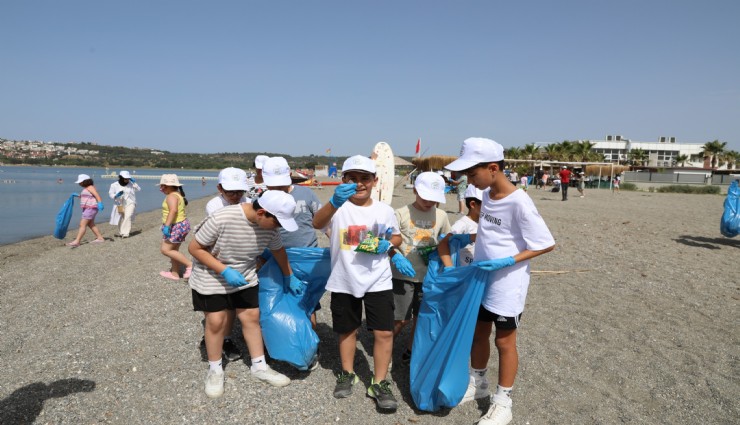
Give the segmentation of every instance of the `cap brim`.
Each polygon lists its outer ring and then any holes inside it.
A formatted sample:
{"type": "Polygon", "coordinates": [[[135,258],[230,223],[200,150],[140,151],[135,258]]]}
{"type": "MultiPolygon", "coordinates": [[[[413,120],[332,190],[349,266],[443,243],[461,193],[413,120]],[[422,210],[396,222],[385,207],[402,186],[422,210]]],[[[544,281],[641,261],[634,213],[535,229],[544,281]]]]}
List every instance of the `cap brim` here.
{"type": "Polygon", "coordinates": [[[244,191],[248,191],[248,188],[246,184],[240,184],[238,183],[234,184],[224,183],[220,183],[222,188],[225,190],[230,191],[240,190],[244,191]]]}
{"type": "Polygon", "coordinates": [[[430,201],[442,203],[446,203],[446,199],[444,195],[439,193],[433,192],[431,193],[424,190],[419,190],[417,187],[417,193],[420,197],[426,201],[430,201]]]}
{"type": "Polygon", "coordinates": [[[478,164],[478,162],[461,158],[458,159],[447,165],[445,168],[452,171],[460,171],[468,169],[478,164]]]}
{"type": "Polygon", "coordinates": [[[298,228],[298,226],[294,218],[283,218],[277,217],[277,218],[283,229],[287,231],[292,232],[296,231],[298,228]]]}

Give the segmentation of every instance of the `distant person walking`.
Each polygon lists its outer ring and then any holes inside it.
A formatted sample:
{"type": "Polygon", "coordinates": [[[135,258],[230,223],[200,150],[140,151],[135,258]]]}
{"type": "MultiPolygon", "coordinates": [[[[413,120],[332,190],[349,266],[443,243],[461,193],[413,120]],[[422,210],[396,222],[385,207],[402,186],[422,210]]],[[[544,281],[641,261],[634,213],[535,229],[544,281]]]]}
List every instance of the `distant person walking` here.
{"type": "Polygon", "coordinates": [[[570,184],[571,172],[566,165],[563,165],[559,175],[560,180],[561,184],[560,184],[562,195],[562,201],[567,201],[568,199],[567,195],[568,191],[568,188],[570,184]]]}
{"type": "Polygon", "coordinates": [[[129,172],[124,170],[119,173],[118,181],[112,183],[109,189],[109,196],[123,211],[118,210],[114,208],[111,214],[111,224],[119,226],[117,236],[124,238],[128,238],[129,236],[136,203],[136,196],[135,192],[142,190],[131,176],[129,172]]]}
{"type": "Polygon", "coordinates": [[[94,221],[96,216],[99,211],[103,211],[104,207],[101,198],[94,185],[92,178],[86,174],[79,174],[75,183],[79,184],[83,188],[80,195],[73,194],[80,197],[80,203],[82,211],[82,215],[77,236],[73,241],[65,244],[71,248],[79,247],[88,226],[97,238],[90,243],[101,243],[105,241],[94,221]]]}
{"type": "Polygon", "coordinates": [[[620,187],[621,179],[620,175],[616,175],[613,180],[613,190],[615,193],[619,193],[620,191],[620,187]]]}
{"type": "Polygon", "coordinates": [[[585,196],[585,184],[586,180],[584,172],[580,172],[578,178],[578,186],[577,188],[580,194],[580,198],[584,198],[585,196]]]}
{"type": "Polygon", "coordinates": [[[181,276],[180,265],[186,266],[182,278],[189,278],[192,270],[192,262],[183,254],[179,252],[180,245],[185,239],[190,231],[190,224],[185,214],[185,208],[188,203],[183,189],[176,174],[163,174],[160,181],[160,191],[166,195],[165,199],[162,204],[162,227],[163,239],[160,252],[171,260],[171,271],[161,271],[160,276],[173,280],[179,280],[181,276]]]}

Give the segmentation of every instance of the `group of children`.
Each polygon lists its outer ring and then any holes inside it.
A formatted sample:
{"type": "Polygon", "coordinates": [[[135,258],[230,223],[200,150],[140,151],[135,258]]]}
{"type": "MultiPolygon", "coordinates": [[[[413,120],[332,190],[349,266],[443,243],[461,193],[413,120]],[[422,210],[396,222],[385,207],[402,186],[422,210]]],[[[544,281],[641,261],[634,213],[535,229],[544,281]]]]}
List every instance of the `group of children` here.
{"type": "Polygon", "coordinates": [[[402,355],[402,364],[411,361],[414,323],[422,300],[422,284],[426,271],[426,255],[436,247],[446,270],[453,266],[448,245],[454,233],[467,242],[458,255],[460,266],[474,266],[490,272],[481,306],[465,306],[479,309],[472,347],[470,383],[463,402],[489,396],[490,392],[486,372],[490,351],[489,339],[495,325],[495,345],[499,353],[498,380],[489,411],[480,419],[480,424],[505,424],[511,422],[511,393],[518,366],[516,339],[529,282],[529,260],[554,249],[554,239],[527,193],[517,190],[504,173],[503,147],[490,139],[471,138],[464,141],[459,159],[446,166],[469,185],[460,197],[469,212],[451,227],[447,214],[436,206],[445,202],[443,177],[433,172],[420,173],[414,181],[415,202],[394,210],[389,205],[372,199],[371,192],[377,181],[375,163],[362,155],[351,156],[343,163],[341,180],[329,202],[322,206],[311,189],[292,185],[289,166],[283,157],[266,158],[254,183],[264,184],[259,198],[246,199],[250,186],[245,171],[229,167],[219,174],[219,196],[208,202],[206,219],[193,229],[194,235],[188,247],[192,262],[178,251],[190,228],[183,209],[187,203],[176,175],[163,175],[159,187],[166,196],[163,206],[162,253],[171,259],[172,269],[161,274],[167,278],[189,277],[194,310],[203,312],[205,319],[204,343],[209,364],[204,390],[209,397],[220,397],[224,390],[223,355],[235,316],[240,322],[251,360],[251,373],[258,379],[278,387],[290,384],[290,379],[267,366],[260,325],[257,270],[262,252],[269,248],[283,273],[285,289],[300,295],[306,285],[293,275],[284,247],[291,246],[317,246],[316,229],[324,232],[330,239],[331,271],[325,288],[329,291],[333,331],[338,335],[341,368],[333,393],[336,398],[349,397],[359,379],[353,370],[357,336],[364,310],[367,329],[373,333],[373,375],[366,394],[375,400],[380,410],[393,411],[398,407],[388,377],[394,338],[410,322],[412,334],[402,355]],[[380,236],[376,250],[357,250],[358,246],[369,236],[380,236]]]}

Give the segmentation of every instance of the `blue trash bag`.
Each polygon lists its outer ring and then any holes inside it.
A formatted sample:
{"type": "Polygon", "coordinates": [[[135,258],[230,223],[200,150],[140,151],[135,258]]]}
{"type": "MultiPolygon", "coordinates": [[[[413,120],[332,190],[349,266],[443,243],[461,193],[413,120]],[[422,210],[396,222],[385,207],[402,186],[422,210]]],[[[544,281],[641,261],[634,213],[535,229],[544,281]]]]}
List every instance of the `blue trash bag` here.
{"type": "Polygon", "coordinates": [[[73,213],[74,206],[75,202],[75,196],[71,195],[68,199],[63,205],[56,216],[55,227],[54,231],[53,236],[58,239],[64,239],[66,235],[73,213]]]}
{"type": "Polygon", "coordinates": [[[738,180],[734,180],[729,186],[727,196],[724,202],[724,212],[721,219],[720,230],[723,235],[731,238],[737,236],[740,232],[740,188],[738,185],[738,180]]]}
{"type": "MultiPolygon", "coordinates": [[[[413,400],[418,408],[425,411],[436,411],[444,407],[455,407],[462,399],[469,384],[469,373],[468,368],[471,346],[480,305],[489,273],[476,267],[457,267],[447,272],[442,272],[443,266],[436,251],[430,254],[427,274],[423,283],[423,296],[417,321],[412,350],[410,369],[410,389],[413,400]]],[[[458,264],[457,253],[460,247],[456,240],[449,245],[454,264],[458,264]]]]}
{"type": "Polygon", "coordinates": [[[329,250],[320,248],[288,248],[286,250],[291,267],[295,276],[308,284],[302,296],[294,296],[283,284],[283,273],[272,256],[263,254],[269,260],[259,269],[259,292],[260,322],[264,341],[271,358],[287,362],[300,370],[307,370],[317,353],[319,338],[313,329],[309,318],[325,291],[325,287],[331,270],[329,250]]]}

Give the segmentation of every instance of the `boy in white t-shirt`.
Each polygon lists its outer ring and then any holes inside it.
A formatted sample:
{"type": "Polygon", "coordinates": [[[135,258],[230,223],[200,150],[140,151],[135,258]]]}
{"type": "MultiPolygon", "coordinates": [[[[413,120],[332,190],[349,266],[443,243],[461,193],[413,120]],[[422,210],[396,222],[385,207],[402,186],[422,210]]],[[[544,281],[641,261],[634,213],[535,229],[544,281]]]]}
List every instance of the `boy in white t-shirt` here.
{"type": "MultiPolygon", "coordinates": [[[[477,235],[469,236],[476,244],[473,265],[490,272],[480,308],[471,351],[471,365],[473,374],[474,399],[489,393],[485,375],[488,360],[490,356],[490,337],[494,323],[496,328],[495,343],[499,355],[498,384],[496,392],[491,399],[491,407],[478,423],[482,425],[505,425],[512,420],[511,393],[518,367],[518,356],[516,344],[517,329],[524,308],[526,295],[529,284],[529,260],[554,249],[555,241],[531,199],[526,192],[519,190],[505,177],[503,147],[492,140],[481,138],[469,138],[463,142],[460,157],[445,167],[451,170],[464,172],[468,177],[469,183],[484,191],[477,235]]],[[[452,266],[447,241],[441,241],[439,251],[441,260],[445,266],[452,266]]]]}
{"type": "Polygon", "coordinates": [[[371,199],[371,189],[377,183],[375,163],[367,157],[356,155],[347,159],[342,166],[342,184],[338,185],[331,200],[314,215],[313,226],[317,229],[330,228],[331,273],[327,282],[326,289],[331,292],[331,308],[334,331],[338,334],[340,359],[342,371],[338,375],[334,393],[335,398],[345,398],[352,394],[352,385],[360,381],[354,372],[354,360],[356,349],[356,334],[361,324],[363,305],[366,311],[367,328],[373,332],[374,338],[373,356],[374,364],[374,376],[366,394],[375,399],[380,410],[396,411],[397,403],[392,393],[390,381],[386,380],[393,346],[394,305],[390,254],[394,264],[400,269],[412,267],[402,254],[393,251],[390,246],[399,246],[401,242],[398,224],[392,208],[388,205],[371,199]],[[356,252],[356,248],[369,232],[378,235],[385,235],[388,228],[392,237],[379,241],[377,253],[356,252]]]}
{"type": "MultiPolygon", "coordinates": [[[[465,234],[469,235],[477,233],[479,219],[482,199],[482,191],[474,186],[470,184],[464,194],[465,203],[468,209],[468,214],[458,220],[452,225],[450,234],[465,234]]],[[[458,251],[458,266],[469,266],[473,261],[475,243],[470,243],[458,251]]]]}
{"type": "Polygon", "coordinates": [[[440,235],[447,234],[452,229],[446,212],[436,207],[437,203],[445,203],[445,180],[435,172],[422,172],[416,178],[414,184],[415,201],[411,204],[402,207],[395,210],[395,215],[400,227],[402,242],[399,248],[401,252],[410,262],[416,275],[412,277],[397,268],[393,268],[393,288],[395,309],[394,314],[394,336],[399,334],[408,323],[413,322],[407,347],[401,358],[403,364],[409,364],[411,356],[411,346],[413,339],[416,320],[419,310],[422,294],[422,284],[427,270],[426,257],[436,246],[440,235]]]}

